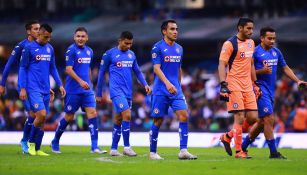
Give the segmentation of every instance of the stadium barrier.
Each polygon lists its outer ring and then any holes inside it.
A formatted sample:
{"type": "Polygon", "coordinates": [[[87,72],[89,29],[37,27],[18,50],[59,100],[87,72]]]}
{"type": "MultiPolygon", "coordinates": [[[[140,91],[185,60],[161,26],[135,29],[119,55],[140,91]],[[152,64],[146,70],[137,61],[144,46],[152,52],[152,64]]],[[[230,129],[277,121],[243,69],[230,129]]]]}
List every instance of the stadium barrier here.
{"type": "MultiPolygon", "coordinates": [[[[307,149],[307,133],[286,133],[282,134],[275,134],[276,142],[278,148],[286,148],[303,149],[307,149]]],[[[213,147],[222,146],[219,140],[219,138],[222,133],[195,133],[189,133],[188,147],[213,147]]],[[[89,132],[70,132],[66,131],[63,135],[60,141],[61,145],[90,145],[90,137],[89,132]]],[[[179,147],[179,137],[178,133],[174,132],[160,132],[159,137],[158,146],[163,147],[179,147]]],[[[149,132],[132,132],[130,138],[130,142],[132,146],[149,146],[149,132]]],[[[0,134],[0,144],[19,144],[20,140],[22,137],[22,132],[10,132],[2,131],[0,134]]],[[[112,139],[112,132],[99,132],[99,145],[106,146],[110,146],[112,139]]],[[[264,135],[262,134],[255,139],[255,142],[250,146],[260,148],[267,147],[264,135]]],[[[54,132],[45,132],[42,144],[45,145],[49,145],[54,136],[54,132]]],[[[121,138],[119,145],[123,145],[121,138]]]]}

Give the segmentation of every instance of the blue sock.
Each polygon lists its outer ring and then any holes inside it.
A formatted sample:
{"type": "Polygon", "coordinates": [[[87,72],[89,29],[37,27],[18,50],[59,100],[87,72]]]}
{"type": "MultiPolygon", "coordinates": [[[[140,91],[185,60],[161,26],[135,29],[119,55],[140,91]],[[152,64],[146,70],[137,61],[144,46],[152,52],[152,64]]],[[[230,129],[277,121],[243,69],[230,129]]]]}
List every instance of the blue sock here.
{"type": "Polygon", "coordinates": [[[273,140],[266,140],[267,143],[270,150],[270,154],[276,153],[277,151],[275,143],[275,139],[271,139],[273,140]]]}
{"type": "Polygon", "coordinates": [[[37,135],[35,142],[35,148],[36,150],[40,150],[42,142],[43,137],[44,135],[44,131],[41,129],[40,129],[37,135]]]}
{"type": "Polygon", "coordinates": [[[91,148],[94,149],[98,147],[98,130],[97,117],[89,119],[88,120],[88,125],[91,137],[91,148]]]}
{"type": "Polygon", "coordinates": [[[243,151],[247,151],[248,146],[255,141],[253,139],[252,141],[249,137],[249,135],[247,135],[244,139],[242,143],[242,147],[241,145],[243,151]]]}
{"type": "Polygon", "coordinates": [[[33,123],[35,119],[34,117],[30,116],[28,116],[27,120],[25,122],[23,130],[23,136],[22,141],[23,141],[27,142],[29,139],[30,134],[33,123]]]}
{"type": "Polygon", "coordinates": [[[36,139],[38,134],[40,130],[40,128],[39,127],[35,127],[33,124],[32,126],[29,138],[29,142],[34,143],[36,142],[36,139]]]}
{"type": "Polygon", "coordinates": [[[68,124],[68,123],[65,119],[64,117],[59,123],[59,124],[56,130],[54,140],[58,142],[59,142],[60,138],[65,130],[68,124]]]}
{"type": "Polygon", "coordinates": [[[180,149],[187,149],[188,135],[188,123],[186,122],[180,122],[179,124],[179,128],[180,144],[180,149]]]}
{"type": "Polygon", "coordinates": [[[150,138],[150,152],[152,152],[156,153],[157,151],[157,143],[159,131],[159,127],[154,124],[152,126],[149,134],[150,138]]]}
{"type": "Polygon", "coordinates": [[[124,121],[123,119],[122,124],[122,136],[123,134],[124,147],[130,147],[130,141],[129,143],[130,133],[130,121],[124,121]]]}
{"type": "Polygon", "coordinates": [[[114,124],[113,127],[112,138],[112,142],[111,149],[113,150],[117,150],[118,148],[118,143],[120,139],[121,135],[121,125],[114,124]]]}

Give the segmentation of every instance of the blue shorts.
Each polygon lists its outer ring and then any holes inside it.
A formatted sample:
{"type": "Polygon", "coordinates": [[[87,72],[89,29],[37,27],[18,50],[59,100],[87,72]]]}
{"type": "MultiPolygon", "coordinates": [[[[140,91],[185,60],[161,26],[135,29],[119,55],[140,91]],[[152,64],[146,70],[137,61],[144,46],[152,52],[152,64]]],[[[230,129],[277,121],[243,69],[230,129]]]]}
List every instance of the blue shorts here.
{"type": "Polygon", "coordinates": [[[274,103],[270,96],[266,94],[263,94],[258,100],[257,104],[258,106],[258,113],[260,118],[262,118],[269,115],[273,114],[273,107],[274,103]]]}
{"type": "Polygon", "coordinates": [[[96,104],[94,92],[92,91],[88,92],[87,92],[80,94],[66,94],[64,101],[64,111],[67,113],[75,113],[79,108],[79,107],[83,108],[90,107],[96,108],[96,104]]]}
{"type": "Polygon", "coordinates": [[[167,115],[169,107],[171,107],[173,111],[182,110],[186,110],[188,109],[187,104],[185,98],[183,94],[180,94],[173,97],[166,96],[160,95],[152,95],[151,116],[154,117],[163,117],[167,115]]]}
{"type": "Polygon", "coordinates": [[[34,112],[36,112],[42,110],[46,110],[47,113],[49,113],[49,106],[50,98],[50,94],[45,94],[38,92],[28,92],[28,97],[30,105],[30,109],[34,112]]]}
{"type": "Polygon", "coordinates": [[[118,114],[128,109],[131,109],[132,107],[132,100],[129,98],[124,97],[120,96],[116,96],[111,99],[112,100],[113,108],[114,109],[116,114],[118,114]]]}

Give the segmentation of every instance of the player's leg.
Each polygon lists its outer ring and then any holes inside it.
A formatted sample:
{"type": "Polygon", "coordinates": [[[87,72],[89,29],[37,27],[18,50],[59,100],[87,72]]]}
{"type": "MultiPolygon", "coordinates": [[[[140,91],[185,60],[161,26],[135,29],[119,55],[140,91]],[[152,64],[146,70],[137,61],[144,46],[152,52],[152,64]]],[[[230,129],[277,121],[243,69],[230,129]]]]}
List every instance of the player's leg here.
{"type": "Polygon", "coordinates": [[[270,150],[270,154],[269,158],[274,159],[286,159],[286,157],[281,154],[282,153],[278,152],[275,144],[275,140],[273,132],[274,120],[274,115],[272,114],[265,117],[264,118],[264,133],[266,140],[267,143],[270,150]]]}
{"type": "Polygon", "coordinates": [[[253,143],[256,137],[260,134],[263,129],[263,118],[259,118],[258,120],[258,112],[256,111],[247,111],[246,114],[246,121],[251,125],[253,125],[250,130],[250,131],[246,137],[244,139],[242,143],[242,148],[243,152],[247,153],[247,149],[249,145],[253,143]]]}
{"type": "Polygon", "coordinates": [[[125,110],[126,111],[121,112],[122,118],[122,132],[124,145],[124,149],[123,154],[129,156],[137,156],[137,155],[133,149],[131,148],[130,143],[130,128],[131,114],[132,100],[127,98],[127,102],[129,106],[129,109],[125,110]]]}
{"type": "MultiPolygon", "coordinates": [[[[118,144],[121,137],[122,129],[122,117],[121,113],[118,113],[114,115],[113,124],[112,141],[110,153],[111,156],[122,156],[122,154],[118,152],[118,144]]],[[[113,109],[115,109],[114,104],[113,102],[113,109]]]]}
{"type": "Polygon", "coordinates": [[[157,152],[157,144],[160,126],[161,126],[163,122],[163,118],[168,112],[169,105],[169,101],[168,97],[164,96],[162,96],[152,95],[151,104],[151,117],[153,117],[154,121],[152,125],[151,129],[149,133],[150,145],[150,153],[149,158],[152,160],[162,160],[163,158],[158,155],[157,152]]]}
{"type": "Polygon", "coordinates": [[[24,124],[23,132],[23,136],[20,142],[22,148],[22,152],[24,153],[28,153],[28,148],[27,143],[29,139],[29,137],[31,130],[35,117],[35,116],[34,112],[30,110],[30,103],[28,99],[27,99],[23,101],[23,103],[24,107],[27,112],[27,118],[24,124]]]}

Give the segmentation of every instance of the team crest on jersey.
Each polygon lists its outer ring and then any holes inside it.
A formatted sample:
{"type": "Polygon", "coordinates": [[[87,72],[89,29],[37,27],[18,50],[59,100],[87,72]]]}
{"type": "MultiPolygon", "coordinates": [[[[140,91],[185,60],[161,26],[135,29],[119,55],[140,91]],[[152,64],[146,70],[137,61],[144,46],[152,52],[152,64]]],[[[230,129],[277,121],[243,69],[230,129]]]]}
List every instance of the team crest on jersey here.
{"type": "Polygon", "coordinates": [[[237,104],[239,103],[234,103],[233,106],[234,109],[237,109],[239,105],[237,104]]]}
{"type": "Polygon", "coordinates": [[[245,58],[245,52],[240,52],[240,56],[241,58],[245,58]]]}
{"type": "Polygon", "coordinates": [[[176,48],[176,51],[179,55],[180,49],[179,48],[176,48]]]}
{"type": "Polygon", "coordinates": [[[72,106],[70,105],[68,105],[67,108],[68,111],[71,111],[72,110],[72,106]]]}
{"type": "Polygon", "coordinates": [[[274,52],[272,52],[272,54],[275,58],[277,54],[274,50],[274,52]]]}
{"type": "Polygon", "coordinates": [[[89,50],[88,49],[86,52],[89,57],[91,52],[89,50]]]}
{"type": "Polygon", "coordinates": [[[158,114],[159,113],[159,109],[157,108],[155,108],[154,111],[155,114],[158,114]]]}
{"type": "Polygon", "coordinates": [[[128,58],[132,59],[130,58],[132,58],[132,54],[129,53],[128,56],[128,58]]]}
{"type": "Polygon", "coordinates": [[[247,44],[248,48],[252,48],[252,45],[249,41],[247,44]]]}
{"type": "Polygon", "coordinates": [[[37,103],[33,105],[35,106],[34,107],[37,109],[39,106],[37,103]]]}
{"type": "Polygon", "coordinates": [[[41,56],[40,55],[36,55],[36,60],[39,61],[41,60],[41,56]]]}
{"type": "Polygon", "coordinates": [[[262,110],[266,113],[269,111],[267,107],[266,107],[262,110]]]}
{"type": "Polygon", "coordinates": [[[119,106],[121,108],[125,107],[124,106],[123,103],[120,103],[119,106]]]}
{"type": "Polygon", "coordinates": [[[152,57],[154,60],[157,56],[157,54],[156,53],[152,53],[152,57]]]}
{"type": "Polygon", "coordinates": [[[50,54],[50,48],[48,46],[46,50],[48,54],[49,52],[50,54]]]}

